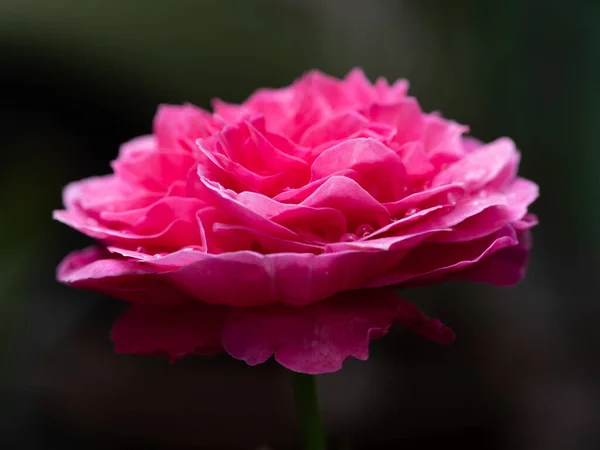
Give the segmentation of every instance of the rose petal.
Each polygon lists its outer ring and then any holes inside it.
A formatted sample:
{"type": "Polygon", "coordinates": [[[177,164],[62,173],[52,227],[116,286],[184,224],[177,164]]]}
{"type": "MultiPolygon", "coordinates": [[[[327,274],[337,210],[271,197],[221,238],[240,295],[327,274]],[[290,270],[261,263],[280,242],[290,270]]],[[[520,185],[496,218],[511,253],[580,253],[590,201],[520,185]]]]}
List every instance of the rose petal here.
{"type": "Polygon", "coordinates": [[[132,184],[138,185],[152,192],[166,192],[172,184],[184,180],[192,167],[196,165],[196,160],[190,152],[179,150],[170,151],[162,150],[159,152],[147,152],[141,153],[134,158],[123,159],[119,158],[111,163],[115,173],[120,179],[132,184]]]}
{"type": "MultiPolygon", "coordinates": [[[[455,122],[446,120],[435,114],[423,115],[424,125],[425,123],[423,142],[425,150],[432,164],[438,168],[444,165],[453,163],[461,159],[465,153],[463,146],[463,134],[469,131],[468,127],[459,124],[455,122]]],[[[449,179],[448,183],[452,182],[449,179]]]]}
{"type": "Polygon", "coordinates": [[[504,248],[480,260],[478,263],[450,275],[451,279],[459,279],[493,284],[499,286],[512,286],[516,284],[524,278],[526,273],[531,247],[531,235],[529,231],[519,231],[517,234],[518,244],[504,248]]]}
{"type": "Polygon", "coordinates": [[[137,188],[125,183],[114,175],[106,175],[104,176],[92,177],[82,180],[73,182],[67,185],[63,191],[63,204],[69,210],[75,210],[87,214],[96,215],[101,211],[108,209],[117,211],[143,207],[152,203],[163,196],[160,194],[152,193],[145,190],[137,188]]]}
{"type": "Polygon", "coordinates": [[[156,114],[154,121],[154,131],[157,141],[158,147],[165,150],[181,149],[191,151],[195,148],[195,141],[200,138],[204,138],[212,135],[219,131],[223,126],[223,122],[217,117],[202,109],[190,104],[180,105],[160,105],[156,114]]]}
{"type": "Polygon", "coordinates": [[[215,183],[200,176],[200,183],[199,187],[203,190],[202,194],[209,203],[217,207],[221,212],[235,221],[251,228],[265,232],[279,238],[295,241],[305,242],[306,240],[296,233],[287,228],[272,221],[248,208],[236,199],[237,194],[215,183]]]}
{"type": "Polygon", "coordinates": [[[527,213],[528,206],[539,196],[539,190],[537,185],[524,179],[517,179],[506,189],[502,192],[482,193],[473,197],[467,198],[457,204],[454,210],[440,219],[431,222],[441,227],[448,227],[453,226],[453,232],[435,237],[431,241],[442,242],[457,242],[478,239],[497,231],[506,224],[520,221],[527,213]]]}
{"type": "Polygon", "coordinates": [[[450,184],[437,187],[409,195],[397,201],[384,203],[384,205],[392,217],[399,218],[405,216],[409,210],[420,210],[427,209],[438,206],[454,205],[464,196],[465,192],[464,188],[459,184],[450,184]]]}
{"type": "Polygon", "coordinates": [[[340,369],[347,358],[352,357],[362,360],[368,359],[370,339],[386,335],[394,320],[435,341],[444,343],[453,342],[454,334],[438,321],[427,318],[413,306],[388,290],[373,290],[348,292],[326,301],[308,306],[297,308],[278,305],[254,308],[231,308],[223,329],[223,346],[230,355],[251,365],[263,363],[272,356],[283,366],[293,371],[310,374],[318,374],[334,372],[340,369]]]}
{"type": "Polygon", "coordinates": [[[366,286],[373,287],[395,285],[415,280],[419,282],[435,283],[446,279],[447,274],[459,271],[478,263],[484,258],[504,248],[514,246],[518,244],[517,234],[512,226],[508,225],[498,232],[480,239],[466,242],[454,243],[423,243],[409,252],[395,268],[386,274],[377,276],[368,282],[366,286]]]}
{"type": "Polygon", "coordinates": [[[201,237],[198,230],[195,217],[192,221],[173,216],[173,212],[167,204],[161,203],[157,207],[148,209],[148,217],[143,220],[141,229],[115,229],[95,219],[86,216],[73,210],[69,211],[53,211],[53,218],[89,236],[107,243],[120,243],[125,245],[152,246],[168,248],[177,248],[183,245],[201,244],[201,237]],[[152,224],[167,224],[161,231],[159,226],[152,228],[152,224]],[[163,222],[165,214],[174,219],[163,222]]]}
{"type": "Polygon", "coordinates": [[[315,239],[319,242],[337,241],[347,228],[347,223],[343,214],[336,209],[325,207],[313,207],[302,205],[291,205],[277,202],[262,195],[249,192],[244,192],[238,195],[232,196],[242,205],[260,215],[295,232],[311,241],[315,239]]]}
{"type": "Polygon", "coordinates": [[[337,141],[348,138],[369,126],[369,122],[361,115],[354,111],[350,111],[342,114],[331,117],[317,123],[308,129],[303,134],[298,144],[307,147],[314,147],[322,144],[326,142],[337,141]]]}
{"type": "Polygon", "coordinates": [[[396,103],[386,104],[375,103],[369,106],[363,113],[369,120],[394,126],[396,130],[393,140],[396,144],[401,145],[412,141],[419,140],[422,136],[424,128],[422,118],[422,112],[418,103],[413,97],[404,97],[396,103]]]}
{"type": "Polygon", "coordinates": [[[150,354],[164,354],[172,360],[194,353],[213,353],[224,348],[230,355],[251,365],[262,363],[272,356],[284,367],[297,372],[312,374],[330,373],[339,370],[348,357],[364,360],[368,358],[370,340],[386,335],[394,321],[435,342],[446,344],[454,341],[454,333],[437,319],[430,319],[410,303],[388,290],[377,290],[348,292],[314,305],[303,307],[277,305],[249,308],[228,308],[192,302],[172,307],[133,305],[114,324],[111,336],[117,353],[150,354]]]}
{"type": "Polygon", "coordinates": [[[170,305],[189,301],[190,297],[175,288],[163,277],[158,274],[155,268],[119,258],[98,247],[93,247],[80,251],[74,252],[67,256],[57,268],[57,279],[62,283],[82,289],[97,291],[132,303],[170,305]]]}
{"type": "Polygon", "coordinates": [[[410,185],[401,158],[392,150],[376,140],[360,138],[345,141],[326,150],[318,156],[311,167],[312,181],[330,176],[345,169],[351,169],[359,175],[360,185],[372,196],[380,202],[390,201],[403,196],[409,189],[410,185]]]}
{"type": "Polygon", "coordinates": [[[369,224],[377,228],[391,223],[390,217],[387,211],[383,206],[355,181],[349,178],[341,176],[331,176],[300,204],[317,208],[333,208],[338,210],[343,213],[347,220],[348,226],[352,231],[362,224],[369,224]]]}
{"type": "Polygon", "coordinates": [[[217,151],[228,156],[231,160],[240,164],[253,172],[263,174],[271,174],[281,172],[286,172],[290,186],[299,186],[308,180],[309,166],[302,160],[286,153],[273,146],[269,140],[248,120],[235,126],[225,128],[221,134],[217,151]]]}
{"type": "Polygon", "coordinates": [[[518,162],[519,155],[512,140],[506,138],[502,138],[490,143],[482,146],[473,151],[460,160],[439,173],[434,179],[432,185],[434,187],[452,183],[461,183],[469,193],[482,188],[495,180],[504,183],[509,180],[507,178],[514,170],[514,168],[518,162]]]}
{"type": "Polygon", "coordinates": [[[111,336],[117,353],[165,355],[172,361],[187,355],[196,353],[207,354],[215,353],[222,350],[221,337],[226,308],[195,302],[179,306],[165,307],[152,307],[141,305],[133,305],[119,317],[113,326],[111,336]]]}

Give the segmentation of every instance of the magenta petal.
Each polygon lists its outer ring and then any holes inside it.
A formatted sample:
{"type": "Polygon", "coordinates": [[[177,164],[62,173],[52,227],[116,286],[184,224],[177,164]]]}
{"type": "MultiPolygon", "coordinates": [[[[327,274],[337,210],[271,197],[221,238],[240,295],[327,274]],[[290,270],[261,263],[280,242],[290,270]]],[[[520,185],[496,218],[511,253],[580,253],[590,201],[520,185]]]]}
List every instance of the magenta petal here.
{"type": "Polygon", "coordinates": [[[437,167],[441,167],[446,164],[450,164],[460,159],[464,156],[465,152],[463,145],[463,134],[468,131],[468,127],[454,122],[446,120],[436,114],[423,115],[423,119],[425,124],[423,142],[425,150],[432,164],[437,167]]]}
{"type": "Polygon", "coordinates": [[[221,129],[223,125],[221,120],[215,117],[207,111],[190,104],[182,105],[162,105],[159,107],[154,120],[154,132],[159,146],[164,149],[177,149],[192,150],[196,139],[208,137],[221,129]]]}
{"type": "Polygon", "coordinates": [[[81,289],[97,291],[130,302],[144,304],[177,304],[187,301],[191,298],[180,291],[165,280],[155,268],[135,261],[118,258],[106,251],[97,247],[91,247],[84,250],[71,253],[60,264],[57,269],[57,279],[61,282],[81,289]]]}
{"type": "Polygon", "coordinates": [[[434,179],[432,186],[436,187],[447,184],[456,183],[462,183],[468,192],[475,191],[501,178],[503,182],[510,181],[504,178],[511,176],[513,169],[518,163],[519,155],[513,141],[507,138],[502,138],[487,144],[483,145],[470,153],[460,160],[439,173],[434,179]]]}
{"type": "Polygon", "coordinates": [[[454,339],[453,333],[438,321],[427,318],[413,306],[388,289],[348,292],[316,304],[299,308],[279,305],[253,308],[231,308],[223,329],[223,346],[230,355],[251,365],[263,363],[273,355],[280,364],[293,371],[310,374],[318,374],[334,372],[340,369],[347,358],[352,357],[362,360],[368,359],[370,339],[386,335],[391,325],[396,321],[434,341],[448,343],[454,339]]]}
{"type": "Polygon", "coordinates": [[[111,335],[117,353],[161,355],[166,355],[172,360],[194,353],[209,354],[221,351],[221,335],[226,309],[197,302],[179,306],[165,307],[133,305],[118,318],[113,327],[111,335]]]}
{"type": "Polygon", "coordinates": [[[380,123],[391,125],[397,128],[393,139],[395,143],[401,145],[410,141],[419,140],[423,132],[422,113],[418,102],[413,97],[404,97],[397,102],[384,104],[376,103],[371,105],[364,113],[370,120],[380,123]]]}
{"type": "Polygon", "coordinates": [[[255,306],[273,303],[282,303],[300,306],[320,301],[342,291],[360,288],[369,280],[379,273],[384,273],[397,266],[411,246],[425,238],[425,234],[411,237],[393,237],[384,252],[370,246],[362,248],[358,242],[352,250],[331,252],[317,255],[309,253],[277,253],[264,255],[248,251],[229,252],[216,255],[206,253],[190,248],[145,261],[145,264],[161,269],[175,286],[193,297],[210,303],[234,306],[255,306]]]}
{"type": "Polygon", "coordinates": [[[333,208],[338,210],[343,213],[347,220],[350,229],[354,229],[361,224],[370,224],[377,227],[386,225],[390,223],[390,217],[386,209],[357,182],[349,178],[342,176],[332,176],[303,201],[302,205],[318,208],[333,208]]]}
{"type": "Polygon", "coordinates": [[[376,277],[368,284],[372,287],[395,285],[413,281],[433,283],[445,280],[447,275],[477,264],[483,259],[501,250],[518,244],[517,234],[512,226],[508,225],[496,233],[483,238],[466,242],[452,243],[423,243],[407,254],[400,263],[390,272],[376,277]]]}
{"type": "Polygon", "coordinates": [[[190,152],[182,150],[173,150],[169,151],[164,150],[152,152],[143,152],[136,156],[125,159],[119,158],[111,164],[116,175],[121,179],[129,183],[141,186],[145,189],[152,191],[163,192],[167,191],[172,184],[184,180],[190,170],[197,162],[190,152]]]}
{"type": "Polygon", "coordinates": [[[315,147],[324,143],[348,138],[353,135],[368,127],[369,123],[366,118],[356,112],[347,112],[340,115],[337,115],[319,122],[306,130],[301,139],[299,144],[306,147],[315,147]]]}
{"type": "Polygon", "coordinates": [[[516,284],[524,278],[528,264],[531,247],[531,236],[529,230],[517,232],[518,244],[504,248],[483,259],[476,264],[456,273],[451,276],[453,278],[493,284],[499,286],[511,286],[516,284]]]}
{"type": "Polygon", "coordinates": [[[274,222],[268,218],[257,213],[240,202],[237,198],[238,195],[233,191],[225,189],[217,183],[208,180],[200,175],[200,183],[198,187],[204,197],[224,214],[230,217],[234,220],[250,228],[255,228],[279,238],[295,241],[303,239],[298,234],[285,227],[274,222]]]}
{"type": "Polygon", "coordinates": [[[359,175],[360,185],[376,199],[382,202],[390,201],[403,196],[408,192],[410,184],[406,176],[406,172],[402,160],[393,150],[376,140],[368,138],[359,138],[345,141],[322,152],[315,160],[311,168],[313,181],[331,176],[343,170],[351,169],[359,175]]]}
{"type": "Polygon", "coordinates": [[[160,194],[152,193],[138,187],[134,187],[129,185],[113,175],[106,175],[104,176],[93,177],[71,183],[67,185],[63,191],[63,203],[67,210],[77,210],[77,211],[95,215],[99,212],[111,207],[116,211],[147,206],[161,197],[160,194]]]}

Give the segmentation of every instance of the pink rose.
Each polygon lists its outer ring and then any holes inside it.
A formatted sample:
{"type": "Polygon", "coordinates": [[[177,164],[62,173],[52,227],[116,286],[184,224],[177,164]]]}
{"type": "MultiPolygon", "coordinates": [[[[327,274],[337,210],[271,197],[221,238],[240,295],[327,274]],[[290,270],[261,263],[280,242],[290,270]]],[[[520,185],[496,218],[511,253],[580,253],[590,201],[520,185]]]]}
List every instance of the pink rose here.
{"type": "Polygon", "coordinates": [[[259,364],[274,355],[277,361],[291,370],[308,373],[337,371],[348,356],[367,359],[369,339],[384,335],[395,321],[441,344],[454,340],[454,333],[437,320],[428,318],[390,289],[404,286],[436,283],[450,279],[466,279],[502,285],[513,284],[523,277],[528,253],[528,230],[538,222],[527,210],[538,195],[538,185],[517,176],[519,153],[507,137],[486,144],[464,136],[468,128],[434,114],[423,113],[414,97],[406,96],[408,85],[404,80],[389,85],[384,78],[371,85],[361,70],[352,70],[343,81],[312,71],[287,88],[259,90],[240,106],[214,101],[214,114],[190,105],[160,107],[154,120],[153,135],[136,138],[122,146],[111,175],[91,178],[68,185],[64,192],[65,209],[54,213],[56,219],[96,239],[99,245],[70,255],[57,268],[60,282],[118,297],[133,304],[117,321],[111,334],[118,352],[168,355],[172,359],[192,353],[210,353],[223,350],[249,364],[259,364]]]}

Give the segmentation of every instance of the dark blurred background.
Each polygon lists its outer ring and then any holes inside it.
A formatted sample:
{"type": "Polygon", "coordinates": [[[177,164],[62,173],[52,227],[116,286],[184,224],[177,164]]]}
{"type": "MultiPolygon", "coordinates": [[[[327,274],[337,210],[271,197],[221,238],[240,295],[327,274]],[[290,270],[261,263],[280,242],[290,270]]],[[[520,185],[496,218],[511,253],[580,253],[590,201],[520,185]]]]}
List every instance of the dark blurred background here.
{"type": "Polygon", "coordinates": [[[342,372],[321,377],[320,385],[326,425],[333,449],[476,449],[571,450],[600,448],[599,300],[596,278],[600,268],[600,150],[600,2],[537,0],[370,1],[348,0],[264,1],[0,0],[1,165],[0,179],[0,449],[299,449],[289,373],[272,363],[253,368],[226,357],[188,358],[170,366],[165,360],[113,355],[107,331],[123,305],[117,301],[61,287],[54,280],[54,268],[67,251],[87,245],[88,239],[51,220],[51,210],[61,206],[61,186],[72,180],[107,172],[121,142],[149,131],[157,104],[190,101],[208,108],[211,97],[240,102],[257,87],[286,85],[311,67],[342,77],[352,66],[362,66],[369,77],[407,78],[425,110],[440,110],[447,116],[472,126],[473,134],[487,141],[505,134],[514,138],[523,153],[521,174],[540,183],[543,193],[533,208],[542,221],[534,231],[535,246],[528,278],[514,289],[456,283],[408,292],[406,296],[453,327],[459,338],[451,347],[439,347],[398,328],[386,338],[374,342],[370,362],[349,361],[342,372]]]}

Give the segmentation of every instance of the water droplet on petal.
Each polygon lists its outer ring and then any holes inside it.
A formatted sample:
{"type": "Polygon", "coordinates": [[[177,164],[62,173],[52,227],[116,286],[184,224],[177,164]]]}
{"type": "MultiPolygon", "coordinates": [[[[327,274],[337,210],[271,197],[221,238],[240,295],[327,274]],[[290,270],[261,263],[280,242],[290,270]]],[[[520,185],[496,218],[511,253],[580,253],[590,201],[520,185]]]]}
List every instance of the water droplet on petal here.
{"type": "Polygon", "coordinates": [[[362,224],[357,227],[356,231],[356,235],[360,238],[365,237],[369,235],[374,232],[374,228],[370,225],[366,224],[362,224]]]}
{"type": "Polygon", "coordinates": [[[418,208],[411,208],[404,214],[407,216],[411,216],[419,212],[421,210],[418,208]]]}
{"type": "Polygon", "coordinates": [[[454,205],[457,203],[457,199],[455,194],[451,193],[448,193],[447,198],[447,200],[450,205],[454,205]]]}
{"type": "Polygon", "coordinates": [[[358,238],[356,234],[352,233],[344,233],[340,238],[340,242],[352,242],[357,240],[358,238]]]}
{"type": "Polygon", "coordinates": [[[144,247],[140,246],[136,248],[136,251],[142,253],[146,252],[145,251],[144,247]]]}

